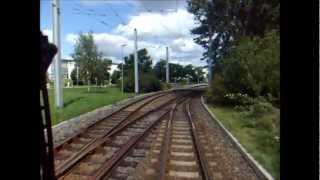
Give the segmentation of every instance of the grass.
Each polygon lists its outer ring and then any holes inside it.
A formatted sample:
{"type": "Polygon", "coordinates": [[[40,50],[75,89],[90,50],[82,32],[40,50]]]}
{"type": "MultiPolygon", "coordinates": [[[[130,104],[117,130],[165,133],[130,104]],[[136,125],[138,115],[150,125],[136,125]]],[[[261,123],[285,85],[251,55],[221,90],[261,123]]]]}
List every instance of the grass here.
{"type": "Polygon", "coordinates": [[[239,141],[250,154],[276,179],[280,179],[280,143],[275,140],[275,135],[279,137],[279,131],[273,131],[267,128],[259,127],[250,124],[252,122],[259,122],[266,121],[272,119],[279,118],[278,112],[271,112],[257,118],[246,116],[244,114],[229,107],[215,106],[210,106],[211,111],[214,113],[221,122],[239,141]]]}
{"type": "Polygon", "coordinates": [[[54,89],[48,89],[49,94],[49,98],[50,108],[51,113],[52,125],[58,124],[63,121],[79,115],[93,110],[100,107],[107,105],[112,104],[123,99],[125,99],[134,94],[128,93],[123,94],[119,89],[115,87],[99,88],[91,88],[91,92],[88,92],[86,87],[82,88],[78,87],[79,88],[64,88],[63,92],[63,96],[64,108],[62,109],[57,109],[55,105],[54,93],[54,89]]]}

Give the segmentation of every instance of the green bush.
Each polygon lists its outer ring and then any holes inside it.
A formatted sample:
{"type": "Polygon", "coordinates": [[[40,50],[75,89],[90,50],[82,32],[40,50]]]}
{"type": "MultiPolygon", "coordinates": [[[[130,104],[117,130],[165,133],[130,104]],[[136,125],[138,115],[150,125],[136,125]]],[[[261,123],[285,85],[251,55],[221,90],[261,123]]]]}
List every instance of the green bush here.
{"type": "Polygon", "coordinates": [[[280,118],[280,114],[278,109],[272,106],[272,104],[266,101],[264,98],[260,97],[253,100],[254,102],[253,104],[246,106],[242,105],[238,105],[234,107],[235,110],[240,111],[240,115],[241,115],[240,119],[248,119],[243,123],[245,127],[252,128],[258,128],[267,129],[272,134],[279,134],[280,118]]]}
{"type": "Polygon", "coordinates": [[[224,95],[226,94],[226,90],[223,81],[223,79],[220,74],[216,74],[211,83],[211,85],[208,89],[206,93],[207,101],[215,104],[223,104],[225,100],[224,95]]]}
{"type": "Polygon", "coordinates": [[[235,110],[240,112],[247,111],[250,109],[248,108],[250,107],[241,105],[238,105],[234,106],[234,108],[235,110]]]}
{"type": "Polygon", "coordinates": [[[183,86],[183,85],[187,85],[188,83],[189,82],[185,79],[183,79],[178,83],[183,86]]]}
{"type": "Polygon", "coordinates": [[[72,86],[72,80],[70,79],[63,79],[64,87],[67,87],[69,81],[69,85],[72,86]]]}
{"type": "Polygon", "coordinates": [[[172,88],[171,84],[165,82],[161,82],[161,90],[167,90],[172,88]]]}
{"type": "Polygon", "coordinates": [[[253,98],[249,97],[247,94],[237,93],[229,93],[224,95],[225,103],[226,105],[237,106],[235,105],[242,106],[247,106],[253,104],[254,102],[253,98]]]}
{"type": "Polygon", "coordinates": [[[256,37],[252,38],[248,37],[242,37],[237,42],[224,57],[223,57],[214,65],[218,68],[214,71],[213,80],[211,86],[207,93],[208,98],[211,102],[232,105],[243,105],[250,104],[250,99],[248,99],[235,95],[231,97],[226,97],[224,96],[230,93],[236,93],[241,92],[242,94],[246,94],[250,97],[256,98],[260,96],[264,96],[266,100],[260,100],[263,102],[268,101],[277,107],[279,107],[279,101],[280,97],[279,92],[279,86],[280,74],[279,67],[280,63],[279,56],[280,58],[279,43],[279,35],[276,31],[272,31],[260,38],[256,37]]]}
{"type": "Polygon", "coordinates": [[[257,102],[250,106],[250,115],[253,117],[260,117],[265,114],[269,112],[272,112],[273,108],[274,109],[270,103],[266,102],[259,102],[261,101],[257,102]]]}
{"type": "Polygon", "coordinates": [[[146,74],[142,75],[140,83],[141,92],[145,92],[143,93],[157,91],[161,90],[161,86],[160,82],[156,77],[155,75],[151,74],[146,74]]]}
{"type": "MultiPolygon", "coordinates": [[[[143,93],[156,91],[161,90],[161,84],[159,80],[153,74],[149,73],[145,74],[140,75],[139,84],[139,89],[140,93],[143,93]]],[[[128,76],[124,78],[124,91],[127,92],[134,92],[135,83],[133,74],[128,76]]],[[[123,83],[119,80],[117,83],[117,87],[121,88],[122,85],[120,84],[123,83]]]]}

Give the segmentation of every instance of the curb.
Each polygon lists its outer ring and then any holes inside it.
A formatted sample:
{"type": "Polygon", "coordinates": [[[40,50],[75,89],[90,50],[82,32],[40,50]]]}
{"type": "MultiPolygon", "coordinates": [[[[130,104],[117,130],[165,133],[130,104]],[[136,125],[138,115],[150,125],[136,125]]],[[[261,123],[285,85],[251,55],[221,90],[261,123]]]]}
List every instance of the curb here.
{"type": "Polygon", "coordinates": [[[254,170],[262,179],[269,180],[275,180],[274,177],[270,176],[272,175],[266,171],[267,170],[263,168],[263,166],[258,163],[245,149],[240,143],[224,126],[221,122],[208,107],[205,103],[204,100],[203,96],[201,96],[201,102],[202,104],[215,122],[217,122],[218,126],[225,132],[237,149],[245,159],[246,161],[250,163],[251,166],[254,170]]]}

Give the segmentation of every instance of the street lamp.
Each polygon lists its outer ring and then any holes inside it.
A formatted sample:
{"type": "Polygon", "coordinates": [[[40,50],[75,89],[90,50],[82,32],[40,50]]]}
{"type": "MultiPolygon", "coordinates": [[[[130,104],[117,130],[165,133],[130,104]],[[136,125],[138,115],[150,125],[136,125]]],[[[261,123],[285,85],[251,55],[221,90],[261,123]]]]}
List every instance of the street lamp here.
{"type": "Polygon", "coordinates": [[[122,74],[122,78],[121,76],[122,82],[122,91],[124,94],[124,84],[123,73],[124,69],[123,68],[124,60],[123,49],[126,45],[127,44],[122,44],[121,47],[121,56],[123,60],[123,64],[122,62],[121,64],[122,73],[121,71],[122,74]]]}

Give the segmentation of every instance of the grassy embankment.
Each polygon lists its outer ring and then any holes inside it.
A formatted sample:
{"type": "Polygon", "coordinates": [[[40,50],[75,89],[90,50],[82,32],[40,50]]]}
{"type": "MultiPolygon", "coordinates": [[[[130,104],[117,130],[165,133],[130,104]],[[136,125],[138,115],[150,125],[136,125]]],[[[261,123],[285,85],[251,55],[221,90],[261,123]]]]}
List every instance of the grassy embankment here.
{"type": "Polygon", "coordinates": [[[279,110],[275,108],[275,111],[269,112],[258,117],[253,117],[248,115],[248,112],[241,112],[234,109],[230,107],[216,106],[210,105],[211,110],[228,130],[233,134],[250,154],[273,176],[277,179],[280,179],[280,155],[279,130],[276,129],[274,124],[269,122],[275,122],[279,120],[279,110]],[[271,123],[271,127],[265,127],[270,126],[271,123]]]}
{"type": "Polygon", "coordinates": [[[64,109],[57,109],[55,105],[54,93],[54,89],[49,89],[49,99],[52,122],[52,125],[58,124],[58,123],[71,118],[79,115],[93,110],[100,107],[111,104],[129,97],[133,95],[132,93],[127,93],[123,94],[119,89],[114,87],[100,88],[96,88],[92,87],[89,93],[86,87],[82,88],[78,87],[79,88],[64,88],[63,93],[64,109]]]}

